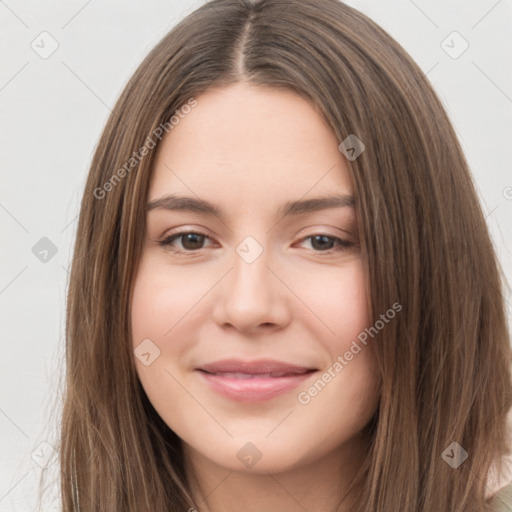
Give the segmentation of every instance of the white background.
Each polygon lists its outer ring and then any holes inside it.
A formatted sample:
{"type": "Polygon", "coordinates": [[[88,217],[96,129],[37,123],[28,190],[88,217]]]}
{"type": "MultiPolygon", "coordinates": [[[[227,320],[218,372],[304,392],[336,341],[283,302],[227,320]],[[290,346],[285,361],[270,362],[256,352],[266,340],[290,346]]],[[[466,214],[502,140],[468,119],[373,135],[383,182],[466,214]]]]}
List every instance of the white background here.
{"type": "MultiPolygon", "coordinates": [[[[121,90],[144,56],[176,23],[203,1],[152,1],[74,0],[65,2],[0,0],[0,46],[2,54],[0,81],[0,152],[2,157],[0,199],[1,252],[0,295],[0,381],[0,512],[33,510],[40,465],[58,466],[50,445],[56,440],[56,430],[50,423],[50,411],[63,362],[65,301],[68,272],[81,196],[92,154],[105,122],[121,90]],[[48,31],[60,46],[51,56],[44,60],[30,47],[43,31],[48,31]],[[48,237],[58,249],[56,255],[43,264],[31,250],[42,237],[48,237]]],[[[445,0],[363,0],[346,2],[371,17],[401,43],[426,73],[446,108],[469,161],[500,261],[510,283],[512,276],[511,240],[512,223],[512,2],[508,0],[449,1],[445,0]],[[469,47],[457,60],[450,57],[440,44],[455,30],[469,43],[469,47]]],[[[508,291],[507,307],[511,319],[511,295],[508,291]]],[[[54,503],[45,510],[59,510],[54,503]]]]}

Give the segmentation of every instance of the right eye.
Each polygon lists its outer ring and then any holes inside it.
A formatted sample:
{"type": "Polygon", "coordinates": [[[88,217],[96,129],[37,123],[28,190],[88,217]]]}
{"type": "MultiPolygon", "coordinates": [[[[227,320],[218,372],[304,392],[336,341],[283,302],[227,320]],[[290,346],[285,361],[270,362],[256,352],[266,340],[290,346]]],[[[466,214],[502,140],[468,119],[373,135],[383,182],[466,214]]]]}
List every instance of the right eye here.
{"type": "Polygon", "coordinates": [[[176,253],[185,253],[197,252],[198,250],[203,248],[202,246],[205,240],[212,240],[209,236],[203,233],[194,231],[180,231],[165,237],[162,240],[158,241],[159,245],[163,246],[176,253]],[[177,248],[173,245],[175,241],[181,239],[181,248],[177,248]]]}

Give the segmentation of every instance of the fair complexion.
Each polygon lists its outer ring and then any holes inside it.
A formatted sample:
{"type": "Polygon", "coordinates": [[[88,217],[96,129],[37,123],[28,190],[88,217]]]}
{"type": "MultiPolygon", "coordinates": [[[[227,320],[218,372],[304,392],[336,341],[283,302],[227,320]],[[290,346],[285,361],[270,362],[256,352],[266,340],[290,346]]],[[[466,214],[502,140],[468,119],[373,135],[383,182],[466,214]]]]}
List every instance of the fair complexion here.
{"type": "Polygon", "coordinates": [[[365,279],[354,207],[343,203],[316,210],[285,213],[286,203],[330,196],[354,195],[347,162],[339,150],[337,137],[315,107],[292,92],[239,83],[228,87],[211,89],[196,98],[198,105],[166,136],[159,147],[147,200],[156,206],[147,211],[145,242],[131,297],[133,349],[148,338],[161,352],[147,367],[135,357],[137,373],[148,398],[163,420],[183,441],[187,473],[198,510],[213,512],[298,512],[308,511],[348,512],[354,502],[343,494],[367,450],[359,433],[372,417],[378,404],[378,374],[370,342],[307,403],[300,403],[298,393],[309,390],[369,324],[365,279]],[[231,357],[247,362],[270,358],[312,370],[299,383],[272,396],[228,396],[218,391],[198,368],[231,357]],[[205,211],[175,210],[156,200],[172,194],[209,202],[223,214],[219,217],[205,211]]]}

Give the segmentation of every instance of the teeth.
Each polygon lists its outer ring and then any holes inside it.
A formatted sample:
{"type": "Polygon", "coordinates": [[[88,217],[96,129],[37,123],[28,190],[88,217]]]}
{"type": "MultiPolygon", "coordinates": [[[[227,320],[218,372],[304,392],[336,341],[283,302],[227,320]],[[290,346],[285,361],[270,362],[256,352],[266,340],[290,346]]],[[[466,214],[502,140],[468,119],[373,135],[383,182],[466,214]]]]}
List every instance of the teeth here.
{"type": "Polygon", "coordinates": [[[228,377],[241,379],[262,378],[280,377],[288,375],[293,375],[288,373],[274,373],[256,374],[252,374],[229,372],[214,372],[213,375],[218,375],[228,377]]]}

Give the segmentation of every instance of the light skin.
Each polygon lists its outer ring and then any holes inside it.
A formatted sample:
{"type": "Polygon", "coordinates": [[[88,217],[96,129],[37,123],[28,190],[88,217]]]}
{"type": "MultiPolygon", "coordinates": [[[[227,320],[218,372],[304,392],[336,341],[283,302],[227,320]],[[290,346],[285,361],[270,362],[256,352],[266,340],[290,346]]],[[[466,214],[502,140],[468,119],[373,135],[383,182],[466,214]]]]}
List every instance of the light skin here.
{"type": "Polygon", "coordinates": [[[136,370],[147,396],[163,420],[183,441],[187,473],[198,508],[210,512],[297,512],[302,511],[348,512],[353,504],[351,495],[344,499],[343,492],[359,466],[367,447],[358,433],[369,422],[378,404],[378,374],[370,342],[306,404],[298,402],[298,393],[311,387],[369,324],[366,287],[354,207],[340,206],[282,216],[284,203],[334,195],[349,196],[354,193],[346,159],[338,149],[339,140],[314,106],[293,92],[239,83],[229,87],[210,89],[196,98],[198,105],[161,141],[147,199],[149,203],[172,193],[210,202],[222,212],[222,218],[195,211],[177,211],[156,207],[147,211],[145,242],[132,293],[132,333],[134,350],[146,338],[159,348],[161,354],[147,366],[135,357],[136,370]],[[267,358],[319,369],[296,388],[258,403],[243,403],[220,394],[203,381],[195,367],[229,357],[250,361],[267,358]],[[250,235],[263,252],[249,264],[236,249],[250,235]],[[257,448],[262,457],[250,468],[236,455],[249,442],[257,448]],[[157,243],[179,231],[206,235],[182,235],[163,246],[157,243]]]}

